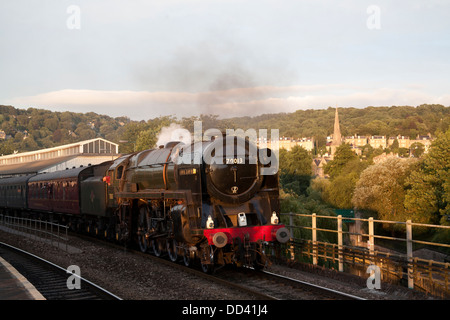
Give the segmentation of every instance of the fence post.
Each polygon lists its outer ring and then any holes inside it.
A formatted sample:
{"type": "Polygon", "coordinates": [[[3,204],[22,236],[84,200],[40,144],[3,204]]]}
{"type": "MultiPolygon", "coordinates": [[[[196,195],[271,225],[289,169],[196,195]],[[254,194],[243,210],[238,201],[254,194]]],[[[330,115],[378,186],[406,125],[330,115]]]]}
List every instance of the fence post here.
{"type": "Polygon", "coordinates": [[[412,224],[411,220],[407,220],[406,223],[406,241],[407,247],[408,273],[408,288],[410,289],[414,289],[414,282],[413,267],[412,262],[413,264],[413,250],[412,243],[413,245],[412,238],[412,224]]]}
{"type": "Polygon", "coordinates": [[[318,261],[318,257],[317,238],[317,234],[316,217],[316,213],[313,213],[312,216],[312,233],[313,251],[313,265],[317,265],[318,261]]]}
{"type": "Polygon", "coordinates": [[[290,253],[290,257],[291,261],[294,261],[295,259],[294,245],[293,244],[294,240],[293,225],[294,225],[293,218],[293,214],[291,211],[289,214],[290,233],[291,236],[290,241],[290,247],[289,249],[290,253]]]}
{"type": "Polygon", "coordinates": [[[338,251],[339,271],[342,272],[343,272],[343,242],[342,223],[342,215],[338,215],[337,219],[338,237],[338,251]]]}
{"type": "Polygon", "coordinates": [[[293,238],[294,233],[293,232],[293,223],[294,225],[293,218],[293,214],[291,211],[289,214],[289,219],[290,233],[293,238]]]}
{"type": "Polygon", "coordinates": [[[370,217],[368,220],[369,241],[368,246],[370,257],[373,263],[374,261],[374,226],[373,217],[370,217]]]}

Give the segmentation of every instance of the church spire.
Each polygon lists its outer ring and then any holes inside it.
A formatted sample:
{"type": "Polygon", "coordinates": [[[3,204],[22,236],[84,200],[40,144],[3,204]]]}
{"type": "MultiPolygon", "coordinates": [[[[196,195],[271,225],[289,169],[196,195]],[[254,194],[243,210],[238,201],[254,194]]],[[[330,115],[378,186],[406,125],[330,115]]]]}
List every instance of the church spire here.
{"type": "Polygon", "coordinates": [[[334,157],[336,151],[336,148],[342,144],[342,139],[340,129],[338,112],[338,108],[336,107],[335,115],[334,128],[333,139],[330,147],[331,154],[331,158],[335,158],[334,157]]]}
{"type": "Polygon", "coordinates": [[[341,145],[342,141],[342,139],[340,129],[338,112],[338,108],[336,107],[335,115],[334,128],[333,138],[332,145],[338,146],[341,145]]]}

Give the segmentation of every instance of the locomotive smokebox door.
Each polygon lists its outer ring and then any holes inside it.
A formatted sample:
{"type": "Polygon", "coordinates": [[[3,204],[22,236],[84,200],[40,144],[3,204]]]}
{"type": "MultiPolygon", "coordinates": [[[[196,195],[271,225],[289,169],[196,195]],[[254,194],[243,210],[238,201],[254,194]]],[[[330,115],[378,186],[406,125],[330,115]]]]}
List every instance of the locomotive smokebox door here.
{"type": "Polygon", "coordinates": [[[260,188],[262,181],[259,171],[259,167],[256,147],[247,140],[234,136],[227,136],[225,139],[219,138],[207,146],[204,151],[204,162],[207,188],[209,193],[223,202],[236,204],[248,201],[260,188]]]}

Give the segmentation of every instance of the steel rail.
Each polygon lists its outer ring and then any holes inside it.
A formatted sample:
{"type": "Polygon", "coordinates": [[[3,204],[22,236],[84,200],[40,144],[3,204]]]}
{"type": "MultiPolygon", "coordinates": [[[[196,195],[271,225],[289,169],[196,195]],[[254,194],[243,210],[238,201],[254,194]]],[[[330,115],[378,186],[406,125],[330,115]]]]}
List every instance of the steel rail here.
{"type": "Polygon", "coordinates": [[[302,287],[307,287],[311,288],[316,291],[320,292],[326,295],[334,296],[339,299],[350,300],[367,300],[361,297],[350,294],[340,291],[321,286],[300,280],[277,274],[267,271],[263,270],[259,272],[265,275],[274,279],[284,280],[288,282],[292,285],[302,287]]]}
{"type": "MultiPolygon", "coordinates": [[[[2,246],[9,249],[10,251],[24,255],[29,259],[32,259],[40,264],[44,264],[45,266],[50,267],[54,270],[56,270],[61,273],[62,272],[67,273],[67,269],[66,269],[36,255],[19,248],[13,246],[2,242],[0,242],[0,246],[2,246]]],[[[95,291],[95,295],[100,298],[118,300],[122,300],[121,298],[105,289],[94,283],[76,274],[70,274],[79,278],[81,282],[88,285],[90,292],[95,291]],[[99,292],[99,294],[96,293],[99,292]]],[[[71,290],[76,297],[77,290],[71,290]]]]}

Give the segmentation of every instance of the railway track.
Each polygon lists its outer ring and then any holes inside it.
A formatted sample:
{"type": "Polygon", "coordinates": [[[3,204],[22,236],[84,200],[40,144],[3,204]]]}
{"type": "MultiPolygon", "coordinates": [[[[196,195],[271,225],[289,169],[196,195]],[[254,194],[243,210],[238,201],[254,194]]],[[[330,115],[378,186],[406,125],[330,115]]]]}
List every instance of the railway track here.
{"type": "MultiPolygon", "coordinates": [[[[265,271],[257,271],[250,268],[237,268],[230,266],[226,266],[217,270],[212,274],[208,274],[202,271],[200,266],[195,266],[186,267],[181,259],[174,263],[168,258],[168,254],[164,252],[158,257],[153,254],[151,249],[144,253],[137,248],[129,247],[127,249],[130,253],[143,256],[154,261],[193,275],[197,276],[246,293],[251,297],[257,300],[366,300],[360,297],[306,282],[273,273],[265,271]]],[[[76,234],[76,236],[93,243],[111,246],[123,250],[123,245],[119,245],[111,242],[106,242],[96,238],[84,235],[76,234]]]]}
{"type": "Polygon", "coordinates": [[[148,258],[180,270],[238,290],[247,293],[252,296],[257,300],[365,300],[364,298],[331,289],[266,271],[257,271],[250,268],[237,268],[230,266],[226,266],[218,270],[212,274],[207,274],[200,270],[200,266],[196,267],[187,267],[180,261],[176,263],[171,261],[164,255],[157,257],[148,252],[144,253],[136,249],[129,249],[132,253],[144,256],[148,258]]]}
{"type": "MultiPolygon", "coordinates": [[[[193,275],[245,293],[249,295],[249,299],[263,300],[363,300],[362,298],[272,273],[264,271],[257,271],[247,268],[236,268],[228,266],[217,270],[213,275],[205,274],[200,267],[186,267],[181,260],[176,263],[169,260],[166,253],[157,258],[150,252],[142,253],[139,249],[127,248],[126,250],[133,254],[140,255],[179,270],[193,275]]],[[[49,300],[56,299],[62,300],[69,299],[119,299],[113,295],[82,278],[82,290],[67,290],[67,280],[69,275],[65,269],[23,251],[0,242],[0,255],[17,269],[21,273],[49,300]]],[[[76,234],[76,236],[97,245],[108,246],[123,250],[124,246],[85,235],[76,234]]]]}
{"type": "Polygon", "coordinates": [[[176,262],[175,263],[169,260],[166,253],[158,257],[157,257],[148,252],[144,253],[136,249],[128,249],[131,253],[144,256],[148,259],[152,259],[153,261],[167,265],[169,267],[177,269],[183,272],[188,273],[194,276],[209,280],[209,281],[217,283],[246,293],[250,296],[257,300],[278,300],[271,296],[259,291],[255,290],[250,287],[244,286],[236,282],[230,281],[224,278],[218,277],[214,274],[208,274],[202,271],[200,265],[198,266],[186,267],[182,261],[176,262]]]}
{"type": "MultiPolygon", "coordinates": [[[[162,257],[156,257],[146,254],[150,259],[154,259],[160,262],[181,270],[209,280],[247,293],[252,296],[257,300],[365,300],[364,298],[302,281],[284,276],[265,271],[258,271],[248,268],[235,268],[228,266],[223,268],[212,274],[207,274],[200,270],[189,268],[180,263],[174,263],[162,257]]],[[[132,251],[137,254],[143,254],[137,251],[132,251]]]]}
{"type": "Polygon", "coordinates": [[[86,279],[79,277],[80,281],[80,288],[68,289],[68,279],[71,275],[67,273],[67,270],[37,256],[7,244],[0,242],[0,255],[4,259],[16,269],[48,300],[121,300],[120,298],[86,279]]]}
{"type": "Polygon", "coordinates": [[[275,300],[365,300],[363,298],[335,290],[313,284],[273,273],[266,271],[256,271],[252,269],[243,268],[238,270],[225,270],[215,276],[229,281],[234,282],[253,290],[261,292],[275,300]]]}

